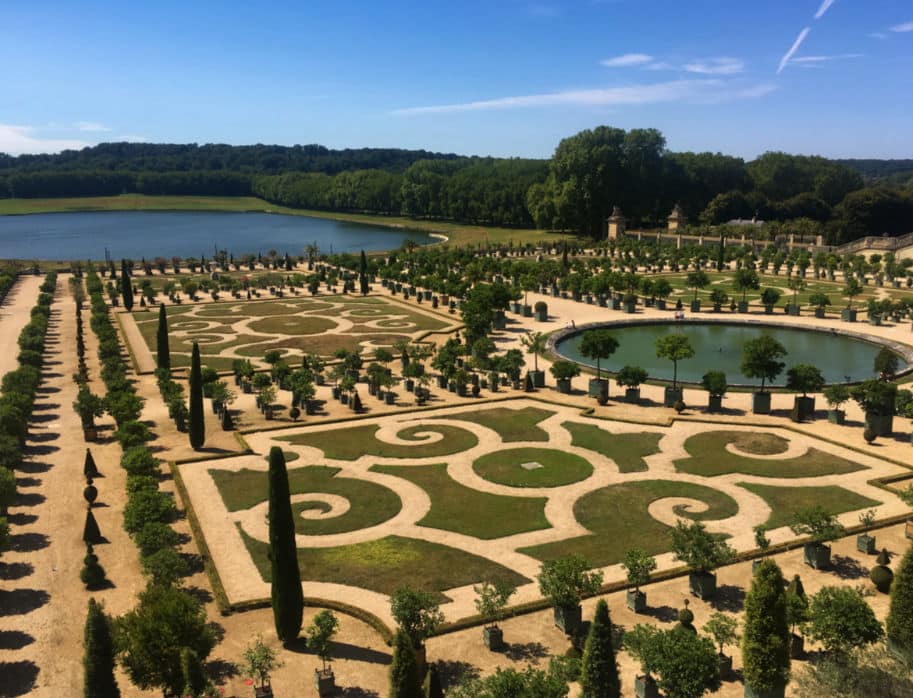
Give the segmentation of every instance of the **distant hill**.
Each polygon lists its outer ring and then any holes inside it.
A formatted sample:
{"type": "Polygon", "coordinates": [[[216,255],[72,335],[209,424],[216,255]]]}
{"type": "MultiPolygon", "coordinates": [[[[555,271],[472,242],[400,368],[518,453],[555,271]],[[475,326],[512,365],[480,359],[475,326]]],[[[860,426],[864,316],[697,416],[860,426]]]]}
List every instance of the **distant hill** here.
{"type": "Polygon", "coordinates": [[[221,171],[243,174],[275,174],[283,172],[314,172],[330,174],[353,170],[376,169],[401,173],[418,160],[455,160],[457,155],[391,148],[331,149],[317,144],[288,146],[268,145],[186,144],[120,143],[103,143],[78,150],[67,150],[57,154],[22,155],[15,157],[0,153],[0,175],[9,170],[21,173],[42,171],[69,172],[75,171],[180,172],[198,171],[215,172],[221,171]]]}
{"type": "Polygon", "coordinates": [[[833,161],[858,171],[866,181],[875,181],[899,178],[903,180],[913,177],[913,159],[839,159],[833,161]]]}

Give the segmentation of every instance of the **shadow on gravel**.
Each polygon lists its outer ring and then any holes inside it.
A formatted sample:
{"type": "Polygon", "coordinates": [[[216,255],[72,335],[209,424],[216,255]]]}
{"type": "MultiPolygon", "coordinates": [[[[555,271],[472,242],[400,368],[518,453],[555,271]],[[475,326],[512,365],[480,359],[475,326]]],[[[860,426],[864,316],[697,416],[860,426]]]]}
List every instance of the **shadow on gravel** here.
{"type": "Polygon", "coordinates": [[[43,590],[31,589],[17,589],[9,591],[0,590],[0,616],[21,615],[29,613],[47,604],[50,598],[49,594],[43,590]]]}
{"type": "Polygon", "coordinates": [[[34,642],[34,638],[30,635],[24,632],[12,630],[13,631],[0,630],[0,650],[18,650],[34,642]]]}
{"type": "Polygon", "coordinates": [[[12,698],[18,696],[29,694],[34,688],[39,671],[38,667],[34,662],[28,661],[18,662],[0,662],[0,674],[3,678],[3,683],[0,687],[0,696],[12,698]]]}
{"type": "Polygon", "coordinates": [[[30,563],[21,562],[11,563],[6,563],[0,562],[0,579],[7,581],[15,581],[31,575],[34,571],[34,566],[30,563]]]}
{"type": "Polygon", "coordinates": [[[869,570],[858,562],[856,559],[846,556],[838,555],[833,555],[831,560],[832,564],[832,570],[836,575],[842,579],[854,579],[867,578],[869,575],[869,570]]]}
{"type": "Polygon", "coordinates": [[[40,533],[22,533],[10,536],[10,548],[17,552],[33,552],[45,548],[49,545],[49,539],[47,535],[40,533]]]}

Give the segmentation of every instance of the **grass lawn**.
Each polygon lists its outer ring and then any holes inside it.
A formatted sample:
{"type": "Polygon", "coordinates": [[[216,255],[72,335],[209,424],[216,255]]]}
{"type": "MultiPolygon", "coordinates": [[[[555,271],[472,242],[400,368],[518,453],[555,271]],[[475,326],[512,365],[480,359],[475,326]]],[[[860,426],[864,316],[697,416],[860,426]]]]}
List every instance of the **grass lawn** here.
{"type": "Polygon", "coordinates": [[[503,442],[520,442],[529,441],[546,442],[550,439],[548,433],[536,425],[548,417],[553,416],[556,412],[532,407],[517,409],[500,407],[473,412],[464,412],[457,415],[440,417],[438,418],[457,419],[474,423],[494,430],[501,438],[503,442]]]}
{"type": "Polygon", "coordinates": [[[507,243],[523,244],[542,240],[555,241],[574,238],[570,235],[527,229],[497,228],[437,221],[418,220],[404,217],[324,212],[288,208],[254,197],[162,196],[150,196],[139,194],[126,194],[121,196],[99,197],[32,199],[0,199],[0,215],[76,211],[139,210],[245,211],[260,211],[354,222],[426,232],[432,232],[447,235],[452,244],[507,243]]]}
{"type": "Polygon", "coordinates": [[[793,515],[800,510],[819,505],[831,514],[838,515],[846,512],[871,508],[882,503],[865,497],[838,486],[794,487],[783,487],[762,485],[753,483],[738,483],[741,487],[761,497],[771,508],[772,512],[765,525],[770,528],[776,528],[788,525],[793,521],[793,515]]]}
{"type": "Polygon", "coordinates": [[[648,467],[643,458],[660,452],[658,444],[663,434],[652,432],[614,434],[594,425],[581,423],[565,422],[561,426],[568,430],[572,437],[572,445],[596,452],[614,461],[622,473],[647,471],[648,467]]]}
{"type": "Polygon", "coordinates": [[[355,460],[366,455],[384,458],[416,458],[439,457],[459,453],[472,448],[478,444],[477,436],[468,431],[450,425],[427,424],[414,425],[403,429],[397,433],[398,438],[413,441],[416,445],[389,444],[378,440],[375,436],[379,425],[362,425],[340,429],[278,437],[277,440],[299,445],[311,446],[322,450],[326,458],[340,460],[355,460]],[[425,432],[440,433],[444,439],[428,443],[422,443],[426,437],[416,435],[425,432]]]}
{"type": "Polygon", "coordinates": [[[685,449],[691,457],[675,461],[676,471],[710,477],[734,473],[779,478],[793,478],[843,474],[861,470],[864,466],[825,452],[810,448],[805,455],[790,459],[757,459],[736,455],[727,451],[725,445],[741,439],[752,438],[758,443],[758,434],[748,437],[742,432],[730,431],[710,431],[691,436],[684,442],[685,449]]]}
{"type": "MultiPolygon", "coordinates": [[[[288,471],[290,494],[321,493],[334,494],[344,497],[350,502],[351,508],[343,515],[325,519],[305,519],[300,516],[300,512],[307,509],[327,510],[327,505],[319,500],[298,503],[293,506],[296,533],[308,535],[323,535],[348,532],[370,527],[389,520],[401,510],[402,504],[395,492],[375,483],[357,479],[336,476],[340,469],[321,466],[309,466],[301,468],[292,468],[288,471]]],[[[230,511],[243,510],[260,503],[268,498],[268,477],[265,471],[242,470],[237,472],[213,469],[211,474],[226,507],[230,511]]]]}
{"type": "MultiPolygon", "coordinates": [[[[446,546],[419,540],[394,536],[389,536],[378,540],[346,546],[297,549],[302,580],[346,584],[390,595],[403,586],[438,593],[450,588],[479,583],[485,580],[506,582],[515,585],[526,583],[528,579],[505,567],[481,557],[446,546]]],[[[264,581],[270,582],[271,574],[267,544],[251,538],[241,529],[241,535],[264,581]]],[[[443,601],[447,598],[440,595],[439,600],[443,601]]]]}
{"type": "Polygon", "coordinates": [[[487,540],[550,527],[544,513],[546,498],[527,498],[496,495],[468,488],[450,478],[446,471],[446,464],[422,466],[374,466],[372,470],[397,476],[416,484],[428,493],[431,499],[431,510],[418,524],[422,526],[450,531],[487,540]]]}
{"type": "Polygon", "coordinates": [[[671,547],[671,528],[651,517],[647,510],[653,501],[668,497],[688,497],[708,503],[708,511],[693,514],[684,509],[678,512],[681,517],[698,520],[724,519],[734,515],[739,509],[734,499],[717,490],[690,483],[661,480],[650,480],[609,486],[587,494],[578,500],[574,508],[575,517],[592,534],[562,541],[526,548],[519,551],[543,561],[574,554],[581,554],[594,566],[606,566],[620,562],[629,548],[638,547],[653,555],[669,551],[671,547]]]}
{"type": "Polygon", "coordinates": [[[576,455],[553,449],[537,448],[513,448],[494,452],[483,455],[474,462],[473,469],[481,477],[491,482],[513,487],[557,487],[581,481],[589,477],[593,471],[592,466],[584,459],[576,455]],[[523,464],[537,464],[543,467],[524,468],[523,464]]]}

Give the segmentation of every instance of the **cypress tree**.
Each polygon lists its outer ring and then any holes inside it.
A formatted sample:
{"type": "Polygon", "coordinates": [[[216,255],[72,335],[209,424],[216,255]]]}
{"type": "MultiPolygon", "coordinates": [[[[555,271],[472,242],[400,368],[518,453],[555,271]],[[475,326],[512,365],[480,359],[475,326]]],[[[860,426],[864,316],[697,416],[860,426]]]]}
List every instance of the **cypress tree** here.
{"type": "Polygon", "coordinates": [[[361,250],[360,265],[360,274],[359,278],[360,282],[360,291],[363,296],[367,295],[369,288],[367,274],[367,265],[366,256],[364,250],[361,250]]]}
{"type": "Polygon", "coordinates": [[[582,661],[580,679],[582,698],[619,698],[621,688],[612,635],[612,625],[606,600],[600,600],[597,604],[594,617],[587,636],[582,661]]]}
{"type": "Polygon", "coordinates": [[[431,664],[423,686],[423,694],[424,698],[445,698],[436,664],[431,664]]]}
{"type": "Polygon", "coordinates": [[[86,517],[84,525],[83,540],[86,544],[95,544],[103,541],[99,528],[90,507],[87,511],[86,517]]]}
{"type": "Polygon", "coordinates": [[[101,605],[91,598],[88,603],[88,611],[84,634],[84,698],[118,698],[120,694],[114,673],[114,649],[109,622],[101,605]]]}
{"type": "Polygon", "coordinates": [[[100,474],[97,468],[89,448],[86,448],[86,453],[84,465],[84,476],[87,478],[96,478],[100,476],[100,474]]]}
{"type": "Polygon", "coordinates": [[[393,656],[390,668],[390,689],[388,694],[389,698],[422,698],[422,689],[412,641],[406,633],[400,628],[397,632],[394,642],[393,656]]]}
{"type": "Polygon", "coordinates": [[[284,644],[298,637],[301,629],[303,614],[303,595],[295,539],[295,529],[291,506],[288,479],[284,455],[280,447],[272,447],[269,454],[269,554],[271,566],[271,596],[275,627],[279,638],[284,644]]]}
{"type": "Polygon", "coordinates": [[[121,280],[120,281],[124,307],[128,312],[132,310],[134,303],[132,284],[132,282],[126,260],[122,260],[121,280]]]}
{"type": "Polygon", "coordinates": [[[199,450],[205,443],[205,433],[202,384],[200,356],[198,342],[193,342],[192,357],[189,381],[189,434],[190,444],[194,450],[199,450]]]}
{"type": "Polygon", "coordinates": [[[207,681],[202,663],[194,650],[185,646],[181,651],[180,657],[182,674],[184,678],[184,687],[183,694],[191,696],[203,695],[202,694],[206,687],[207,681]]]}
{"type": "Polygon", "coordinates": [[[790,665],[790,634],[787,618],[787,603],[784,578],[778,565],[768,557],[759,565],[744,603],[744,628],[742,640],[743,673],[746,685],[758,692],[781,691],[789,681],[790,665]]]}
{"type": "Polygon", "coordinates": [[[170,349],[169,345],[166,306],[162,302],[160,309],[158,321],[157,338],[157,368],[170,370],[170,349]]]}
{"type": "Polygon", "coordinates": [[[904,556],[899,565],[891,587],[889,612],[886,621],[887,636],[890,643],[907,658],[908,663],[913,659],[913,547],[910,547],[904,556]]]}

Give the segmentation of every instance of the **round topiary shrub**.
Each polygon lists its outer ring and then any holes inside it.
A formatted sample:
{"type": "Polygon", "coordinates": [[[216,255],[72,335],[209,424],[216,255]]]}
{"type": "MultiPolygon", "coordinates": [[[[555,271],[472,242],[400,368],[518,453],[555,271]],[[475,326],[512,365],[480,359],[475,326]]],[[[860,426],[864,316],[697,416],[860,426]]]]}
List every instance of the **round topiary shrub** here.
{"type": "Polygon", "coordinates": [[[678,413],[679,413],[683,412],[686,407],[686,406],[684,402],[685,401],[679,400],[674,403],[673,408],[678,413]]]}
{"type": "Polygon", "coordinates": [[[876,439],[877,435],[873,429],[867,427],[863,433],[863,438],[868,444],[872,444],[876,439]]]}
{"type": "Polygon", "coordinates": [[[873,583],[880,593],[889,593],[894,576],[892,571],[886,565],[878,564],[870,572],[870,578],[873,583]]]}

